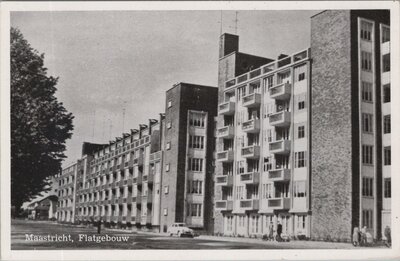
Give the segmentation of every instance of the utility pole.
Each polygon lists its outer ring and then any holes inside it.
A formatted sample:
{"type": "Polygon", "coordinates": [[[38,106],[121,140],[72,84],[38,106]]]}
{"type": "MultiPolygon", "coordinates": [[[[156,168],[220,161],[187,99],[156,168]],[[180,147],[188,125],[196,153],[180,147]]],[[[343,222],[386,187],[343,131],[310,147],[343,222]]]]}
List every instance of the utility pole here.
{"type": "Polygon", "coordinates": [[[235,23],[235,33],[237,36],[238,26],[238,11],[236,11],[235,14],[235,21],[234,19],[235,23]]]}
{"type": "Polygon", "coordinates": [[[127,101],[124,101],[123,104],[124,104],[123,108],[122,117],[122,133],[124,133],[125,116],[126,108],[125,109],[127,101]]]}

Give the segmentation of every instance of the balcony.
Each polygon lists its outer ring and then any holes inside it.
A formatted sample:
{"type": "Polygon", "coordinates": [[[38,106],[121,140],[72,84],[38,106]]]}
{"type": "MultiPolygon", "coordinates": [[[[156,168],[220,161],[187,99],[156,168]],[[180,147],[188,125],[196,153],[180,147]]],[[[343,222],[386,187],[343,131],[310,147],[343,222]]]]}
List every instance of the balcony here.
{"type": "Polygon", "coordinates": [[[231,175],[217,175],[215,181],[216,185],[223,186],[231,187],[233,184],[233,176],[231,175]]]}
{"type": "Polygon", "coordinates": [[[221,103],[218,107],[218,114],[221,115],[233,115],[235,111],[235,102],[228,101],[228,102],[221,103]]]}
{"type": "Polygon", "coordinates": [[[281,210],[285,209],[289,209],[290,207],[290,198],[270,198],[272,199],[268,199],[268,208],[273,209],[281,210]]]}
{"type": "Polygon", "coordinates": [[[252,93],[252,94],[245,96],[242,99],[242,106],[250,108],[259,107],[261,103],[261,94],[257,93],[252,93]]]}
{"type": "Polygon", "coordinates": [[[234,152],[231,150],[227,150],[225,151],[217,152],[217,161],[222,162],[232,162],[234,159],[234,152]]]}
{"type": "Polygon", "coordinates": [[[270,96],[272,99],[281,100],[285,100],[290,98],[291,94],[291,87],[290,83],[281,83],[283,84],[279,84],[270,88],[269,91],[270,96]]]}
{"type": "Polygon", "coordinates": [[[232,211],[233,209],[233,201],[231,200],[219,200],[215,201],[215,209],[221,211],[232,211]]]}
{"type": "Polygon", "coordinates": [[[273,113],[269,115],[269,121],[270,125],[278,127],[281,127],[290,126],[291,118],[291,113],[287,111],[281,111],[279,112],[273,113]]]}
{"type": "Polygon", "coordinates": [[[246,121],[242,123],[242,129],[244,132],[251,133],[259,133],[260,131],[260,120],[258,119],[253,119],[246,121]]]}
{"type": "Polygon", "coordinates": [[[240,200],[240,208],[246,210],[258,210],[259,208],[259,199],[246,199],[244,200],[240,200]]]}
{"type": "Polygon", "coordinates": [[[218,128],[217,131],[217,136],[218,138],[231,139],[234,137],[234,126],[225,126],[221,128],[218,128]]]}
{"type": "Polygon", "coordinates": [[[291,149],[291,145],[290,140],[281,140],[277,141],[274,141],[269,143],[269,149],[271,153],[278,154],[289,154],[291,149]]]}
{"type": "Polygon", "coordinates": [[[258,172],[248,172],[250,173],[245,173],[240,175],[240,181],[246,184],[259,184],[260,178],[260,173],[258,172]]]}
{"type": "Polygon", "coordinates": [[[260,146],[258,145],[254,145],[246,147],[245,147],[241,149],[241,153],[242,157],[250,159],[256,159],[260,157],[260,146]]]}
{"type": "Polygon", "coordinates": [[[290,169],[282,168],[281,169],[277,169],[271,170],[268,171],[268,179],[270,179],[272,181],[280,182],[285,181],[289,181],[291,177],[291,174],[290,169]]]}

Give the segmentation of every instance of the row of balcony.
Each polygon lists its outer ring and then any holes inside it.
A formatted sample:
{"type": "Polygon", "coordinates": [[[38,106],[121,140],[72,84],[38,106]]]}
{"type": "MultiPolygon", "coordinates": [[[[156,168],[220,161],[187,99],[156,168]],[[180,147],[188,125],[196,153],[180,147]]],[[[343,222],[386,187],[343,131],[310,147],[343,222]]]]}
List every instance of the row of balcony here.
{"type": "MultiPolygon", "coordinates": [[[[268,209],[275,210],[285,210],[290,208],[290,198],[271,198],[267,199],[267,205],[268,209]]],[[[260,210],[260,200],[258,199],[243,199],[239,201],[239,208],[242,210],[248,211],[255,210],[260,210]]],[[[232,211],[233,209],[233,200],[216,200],[215,205],[215,209],[221,211],[232,211]]]]}
{"type": "MultiPolygon", "coordinates": [[[[291,120],[291,113],[288,111],[282,111],[278,112],[269,114],[269,122],[271,126],[281,127],[285,127],[290,126],[291,120]]],[[[260,131],[260,120],[258,119],[249,119],[251,120],[244,121],[242,124],[242,131],[246,132],[247,133],[259,133],[260,131]]],[[[223,126],[225,127],[218,128],[217,131],[217,138],[232,139],[234,136],[234,126],[223,126]]]]}
{"type": "MultiPolygon", "coordinates": [[[[278,141],[273,141],[269,142],[269,150],[271,153],[278,154],[286,155],[290,153],[291,147],[291,141],[289,140],[280,140],[278,141]]],[[[260,146],[258,145],[250,145],[252,146],[247,146],[242,148],[241,151],[241,156],[248,159],[258,159],[260,156],[260,146]]],[[[216,157],[217,157],[217,161],[221,162],[225,162],[225,163],[234,161],[234,151],[232,150],[225,150],[223,151],[217,152],[216,157]]]]}
{"type": "MultiPolygon", "coordinates": [[[[287,100],[291,95],[291,83],[282,83],[277,85],[270,88],[269,91],[270,97],[277,100],[287,100]]],[[[247,95],[242,98],[242,106],[249,108],[256,108],[260,106],[262,101],[261,94],[259,93],[254,93],[247,95]]],[[[235,111],[235,102],[230,101],[219,104],[218,113],[221,115],[233,115],[235,111]]]]}
{"type": "MultiPolygon", "coordinates": [[[[277,169],[269,170],[268,173],[268,179],[271,181],[280,182],[289,181],[291,176],[291,174],[290,169],[282,168],[281,169],[277,169]]],[[[248,172],[246,173],[240,174],[240,182],[244,183],[245,184],[255,185],[260,183],[260,173],[258,172],[248,172]]],[[[220,186],[231,187],[233,186],[233,175],[216,175],[215,184],[220,186]]]]}

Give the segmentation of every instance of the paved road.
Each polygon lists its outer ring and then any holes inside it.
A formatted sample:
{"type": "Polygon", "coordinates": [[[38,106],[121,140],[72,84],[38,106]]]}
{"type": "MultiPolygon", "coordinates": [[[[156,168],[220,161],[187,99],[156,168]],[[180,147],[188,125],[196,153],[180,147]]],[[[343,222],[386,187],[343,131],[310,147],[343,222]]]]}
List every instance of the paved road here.
{"type": "Polygon", "coordinates": [[[225,240],[194,238],[180,238],[148,233],[135,233],[128,231],[103,230],[101,234],[102,238],[97,234],[95,228],[80,227],[71,225],[58,224],[53,222],[13,220],[11,228],[11,250],[25,250],[44,249],[48,250],[65,249],[187,249],[262,249],[315,248],[315,246],[286,243],[266,242],[253,240],[250,242],[230,242],[225,240]],[[64,241],[44,241],[43,239],[49,235],[54,237],[58,235],[60,239],[64,237],[64,241]],[[108,235],[108,241],[96,243],[92,239],[105,240],[108,235]],[[120,242],[114,241],[109,241],[113,239],[117,240],[117,238],[121,240],[120,242]],[[31,239],[39,239],[41,240],[35,241],[31,239]],[[125,237],[126,241],[122,238],[125,237]]]}

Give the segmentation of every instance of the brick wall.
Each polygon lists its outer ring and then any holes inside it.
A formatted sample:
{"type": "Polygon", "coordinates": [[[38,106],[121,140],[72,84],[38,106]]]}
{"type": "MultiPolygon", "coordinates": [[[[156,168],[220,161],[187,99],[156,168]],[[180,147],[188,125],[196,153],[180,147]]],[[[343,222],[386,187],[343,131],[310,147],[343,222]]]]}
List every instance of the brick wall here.
{"type": "Polygon", "coordinates": [[[330,239],[350,240],[352,225],[352,207],[352,203],[352,193],[358,193],[352,190],[353,169],[352,156],[352,103],[351,62],[350,11],[337,11],[333,10],[320,13],[311,19],[311,47],[312,63],[311,106],[311,136],[312,140],[311,149],[312,170],[311,175],[311,209],[312,213],[311,230],[311,237],[317,239],[330,239]]]}

